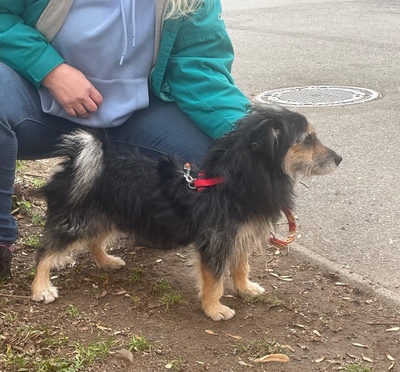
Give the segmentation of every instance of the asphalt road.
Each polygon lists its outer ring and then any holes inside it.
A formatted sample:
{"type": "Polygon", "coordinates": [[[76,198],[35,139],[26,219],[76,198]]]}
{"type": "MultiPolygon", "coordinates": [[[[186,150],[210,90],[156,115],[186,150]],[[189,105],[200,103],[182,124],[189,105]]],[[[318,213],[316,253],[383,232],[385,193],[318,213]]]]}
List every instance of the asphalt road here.
{"type": "Polygon", "coordinates": [[[344,160],[335,174],[311,179],[306,187],[300,184],[296,188],[298,196],[296,214],[299,218],[299,236],[294,249],[338,271],[346,277],[361,282],[400,304],[400,242],[399,231],[400,209],[400,158],[398,150],[400,143],[400,0],[222,0],[225,20],[235,47],[236,59],[233,72],[237,84],[251,97],[270,89],[313,85],[352,86],[377,90],[382,98],[364,103],[342,106],[293,109],[306,115],[313,124],[323,142],[342,155],[344,160]]]}

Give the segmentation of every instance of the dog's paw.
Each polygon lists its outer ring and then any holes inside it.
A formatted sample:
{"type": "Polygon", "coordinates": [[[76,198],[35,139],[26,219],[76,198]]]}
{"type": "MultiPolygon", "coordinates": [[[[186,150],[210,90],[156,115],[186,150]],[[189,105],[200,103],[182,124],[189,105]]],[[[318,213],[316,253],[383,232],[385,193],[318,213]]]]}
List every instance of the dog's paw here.
{"type": "Polygon", "coordinates": [[[121,258],[110,255],[107,255],[101,262],[97,262],[97,264],[101,269],[108,270],[116,270],[120,269],[126,265],[124,260],[121,259],[121,258]]]}
{"type": "Polygon", "coordinates": [[[260,295],[264,293],[265,293],[265,289],[257,283],[249,281],[247,281],[246,285],[242,288],[237,288],[237,291],[242,295],[248,295],[253,296],[260,295]]]}
{"type": "Polygon", "coordinates": [[[249,281],[247,285],[247,287],[245,293],[253,296],[258,295],[265,293],[265,289],[260,285],[257,283],[249,281]]]}
{"type": "Polygon", "coordinates": [[[32,295],[32,299],[37,302],[43,302],[47,304],[52,302],[59,297],[57,288],[53,286],[48,287],[48,288],[36,291],[34,291],[32,295]]]}
{"type": "Polygon", "coordinates": [[[216,305],[210,306],[206,308],[207,307],[203,307],[205,314],[215,321],[226,320],[230,319],[235,315],[235,311],[232,309],[220,303],[216,305]]]}

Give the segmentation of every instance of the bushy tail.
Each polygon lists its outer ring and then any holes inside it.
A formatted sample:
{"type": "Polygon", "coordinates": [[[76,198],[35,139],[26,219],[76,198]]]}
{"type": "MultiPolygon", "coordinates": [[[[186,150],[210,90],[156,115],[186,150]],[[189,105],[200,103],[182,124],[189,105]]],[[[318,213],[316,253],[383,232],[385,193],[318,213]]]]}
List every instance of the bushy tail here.
{"type": "Polygon", "coordinates": [[[68,157],[64,167],[67,163],[71,171],[72,179],[68,202],[74,204],[84,198],[89,192],[93,186],[96,180],[103,173],[103,140],[97,132],[95,134],[91,132],[82,130],[77,130],[62,137],[60,148],[60,154],[68,157]]]}

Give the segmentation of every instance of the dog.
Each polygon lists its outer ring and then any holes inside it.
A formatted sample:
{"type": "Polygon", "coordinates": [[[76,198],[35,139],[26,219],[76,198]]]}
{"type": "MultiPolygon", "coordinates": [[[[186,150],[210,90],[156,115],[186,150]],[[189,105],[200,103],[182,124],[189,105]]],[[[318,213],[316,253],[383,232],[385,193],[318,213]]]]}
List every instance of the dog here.
{"type": "Polygon", "coordinates": [[[281,216],[281,211],[293,209],[294,181],[297,175],[309,176],[329,174],[335,170],[342,160],[341,156],[321,143],[304,116],[281,107],[255,106],[244,118],[238,121],[233,130],[215,141],[207,154],[199,172],[171,157],[156,160],[147,158],[138,152],[118,149],[101,135],[81,130],[63,136],[60,152],[64,157],[61,167],[39,191],[47,203],[47,219],[37,253],[37,270],[32,286],[32,298],[36,301],[53,302],[59,295],[50,280],[50,269],[64,264],[70,252],[87,246],[99,268],[112,270],[121,268],[126,264],[122,259],[107,254],[104,246],[108,237],[116,232],[128,233],[138,240],[166,249],[194,245],[202,306],[206,315],[216,321],[233,318],[235,311],[221,303],[224,273],[228,268],[238,294],[260,295],[265,291],[260,285],[249,280],[249,266],[248,259],[250,248],[260,247],[271,229],[281,216]]]}

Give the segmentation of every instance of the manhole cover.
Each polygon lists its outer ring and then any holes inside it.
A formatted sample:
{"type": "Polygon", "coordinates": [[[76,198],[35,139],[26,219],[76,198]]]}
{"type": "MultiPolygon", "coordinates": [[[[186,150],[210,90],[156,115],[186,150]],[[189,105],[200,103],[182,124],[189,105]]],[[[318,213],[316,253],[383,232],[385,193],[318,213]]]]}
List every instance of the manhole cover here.
{"type": "Polygon", "coordinates": [[[297,87],[277,89],[264,92],[256,96],[256,101],[263,103],[275,103],[285,106],[320,107],[327,106],[346,105],[360,103],[372,100],[377,98],[380,96],[378,92],[368,89],[355,87],[341,86],[307,86],[303,87],[297,87]]]}

